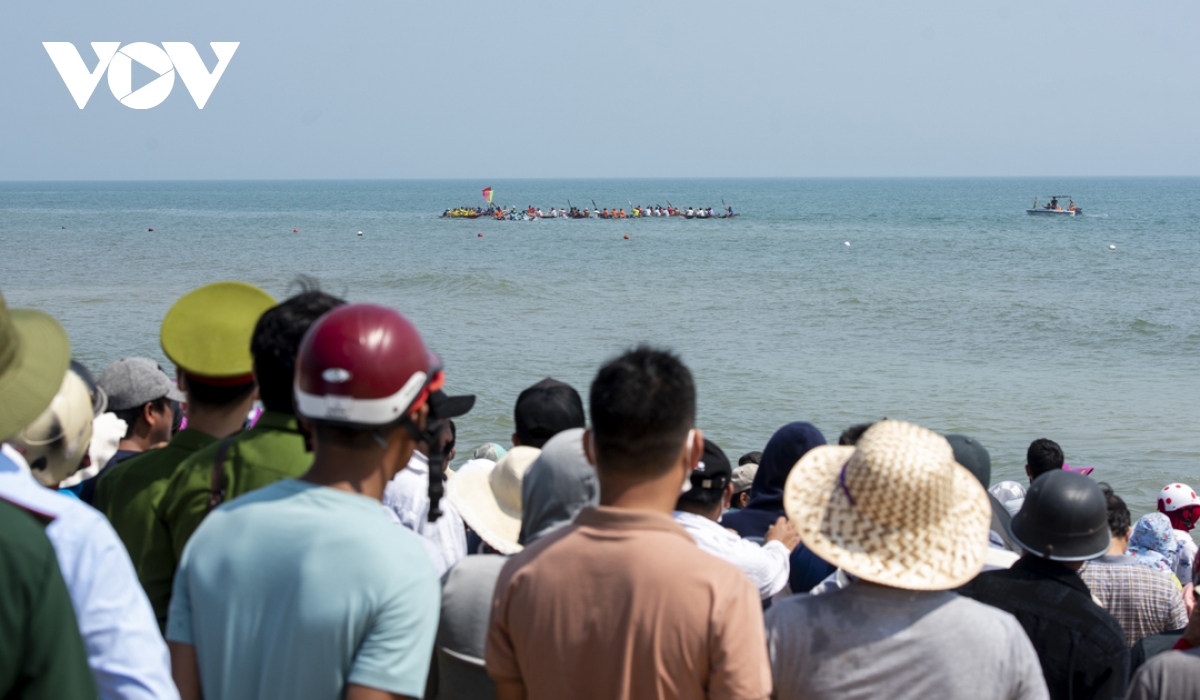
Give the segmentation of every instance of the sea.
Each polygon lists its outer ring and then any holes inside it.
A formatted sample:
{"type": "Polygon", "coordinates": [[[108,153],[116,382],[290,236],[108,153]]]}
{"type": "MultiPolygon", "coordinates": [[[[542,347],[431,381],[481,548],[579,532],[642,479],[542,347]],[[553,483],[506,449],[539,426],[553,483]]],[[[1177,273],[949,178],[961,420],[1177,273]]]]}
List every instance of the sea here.
{"type": "Polygon", "coordinates": [[[459,420],[459,462],[482,442],[510,443],[513,403],[520,390],[548,375],[570,383],[584,394],[603,361],[642,342],[671,349],[692,368],[698,387],[698,426],[733,459],[764,446],[776,428],[793,421],[812,421],[832,443],[851,424],[888,417],[976,437],[992,454],[993,481],[1024,480],[1024,449],[1036,437],[1060,442],[1071,466],[1094,466],[1094,478],[1109,482],[1137,515],[1153,509],[1158,490],[1171,481],[1200,485],[1200,179],[1028,178],[1023,179],[754,179],[105,182],[0,182],[0,290],[11,307],[33,307],[57,316],[70,334],[74,355],[96,372],[119,357],[145,354],[169,366],[158,342],[158,326],[171,303],[191,289],[217,280],[243,280],[284,299],[303,275],[348,300],[391,304],[411,318],[446,365],[449,392],[476,394],[475,410],[459,420]],[[741,216],[725,220],[656,219],[500,221],[439,219],[445,208],[483,203],[481,189],[491,186],[498,204],[521,206],[732,206],[741,216]],[[1078,217],[1029,217],[1024,209],[1066,192],[1084,212],[1078,217]]]}

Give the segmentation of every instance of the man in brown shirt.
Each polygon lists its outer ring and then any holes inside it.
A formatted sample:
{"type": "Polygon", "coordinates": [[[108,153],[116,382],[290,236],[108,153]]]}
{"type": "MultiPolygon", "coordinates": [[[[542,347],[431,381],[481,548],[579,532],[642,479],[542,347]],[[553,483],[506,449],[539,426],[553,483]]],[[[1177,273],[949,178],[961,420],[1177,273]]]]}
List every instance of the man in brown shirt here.
{"type": "Polygon", "coordinates": [[[602,505],[582,511],[574,523],[538,540],[504,565],[495,591],[485,661],[499,700],[581,698],[730,698],[762,700],[770,695],[771,683],[759,597],[751,581],[737,568],[699,550],[689,536],[669,515],[703,451],[703,435],[692,427],[695,413],[695,387],[689,370],[671,353],[640,347],[604,365],[591,386],[590,403],[593,427],[585,437],[585,451],[598,472],[602,505]]]}

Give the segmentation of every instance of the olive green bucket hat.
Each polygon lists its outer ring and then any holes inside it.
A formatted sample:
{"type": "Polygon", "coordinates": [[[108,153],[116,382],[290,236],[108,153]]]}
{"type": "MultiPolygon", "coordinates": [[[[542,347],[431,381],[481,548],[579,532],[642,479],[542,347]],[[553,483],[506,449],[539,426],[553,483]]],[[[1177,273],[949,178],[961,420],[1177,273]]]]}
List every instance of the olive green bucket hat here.
{"type": "Polygon", "coordinates": [[[0,440],[8,439],[32,422],[48,407],[62,385],[70,360],[70,345],[65,331],[55,319],[41,312],[24,309],[9,309],[0,293],[0,440]]]}

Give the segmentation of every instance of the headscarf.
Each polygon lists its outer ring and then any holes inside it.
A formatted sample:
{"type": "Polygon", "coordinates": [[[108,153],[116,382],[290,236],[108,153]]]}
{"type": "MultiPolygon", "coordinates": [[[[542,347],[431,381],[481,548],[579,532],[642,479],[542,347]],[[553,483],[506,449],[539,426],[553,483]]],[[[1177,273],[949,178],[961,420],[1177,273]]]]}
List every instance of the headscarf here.
{"type": "Polygon", "coordinates": [[[762,458],[751,488],[751,499],[746,508],[723,519],[721,524],[733,529],[744,537],[762,537],[778,517],[785,515],[783,504],[783,490],[788,475],[802,456],[814,447],[827,444],[825,438],[815,426],[806,422],[794,422],[780,428],[770,439],[763,451],[762,458]]]}
{"type": "Polygon", "coordinates": [[[1172,574],[1174,570],[1171,565],[1173,550],[1175,546],[1171,523],[1167,516],[1154,512],[1142,516],[1134,526],[1126,554],[1132,557],[1140,564],[1172,574]]]}
{"type": "Polygon", "coordinates": [[[525,545],[570,522],[585,507],[599,504],[599,483],[595,469],[588,462],[583,450],[583,428],[574,428],[559,433],[545,443],[540,455],[529,468],[522,480],[522,520],[518,543],[525,545]]]}

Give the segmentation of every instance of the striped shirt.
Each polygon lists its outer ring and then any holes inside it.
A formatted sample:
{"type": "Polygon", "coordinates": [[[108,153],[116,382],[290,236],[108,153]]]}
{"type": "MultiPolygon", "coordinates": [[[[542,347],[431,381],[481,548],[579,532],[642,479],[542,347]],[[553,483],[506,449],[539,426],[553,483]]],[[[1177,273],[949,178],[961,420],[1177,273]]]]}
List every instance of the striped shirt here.
{"type": "Polygon", "coordinates": [[[1086,564],[1079,573],[1093,595],[1118,622],[1124,634],[1127,646],[1131,647],[1142,638],[1155,633],[1184,628],[1187,624],[1188,618],[1181,592],[1168,574],[1131,561],[1128,557],[1117,555],[1107,555],[1086,564]]]}

